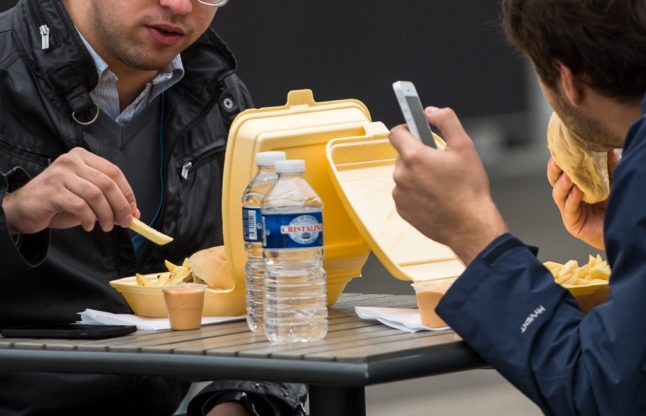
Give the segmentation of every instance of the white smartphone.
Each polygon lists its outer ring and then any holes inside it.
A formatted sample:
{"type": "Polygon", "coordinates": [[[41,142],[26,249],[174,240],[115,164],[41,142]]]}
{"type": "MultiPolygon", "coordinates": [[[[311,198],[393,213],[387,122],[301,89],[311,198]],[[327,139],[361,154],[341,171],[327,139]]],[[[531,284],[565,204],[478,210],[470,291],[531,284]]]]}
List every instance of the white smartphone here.
{"type": "Polygon", "coordinates": [[[433,148],[437,148],[432,132],[431,127],[426,118],[417,92],[413,83],[409,81],[398,81],[393,83],[393,89],[410,132],[423,143],[433,148]]]}

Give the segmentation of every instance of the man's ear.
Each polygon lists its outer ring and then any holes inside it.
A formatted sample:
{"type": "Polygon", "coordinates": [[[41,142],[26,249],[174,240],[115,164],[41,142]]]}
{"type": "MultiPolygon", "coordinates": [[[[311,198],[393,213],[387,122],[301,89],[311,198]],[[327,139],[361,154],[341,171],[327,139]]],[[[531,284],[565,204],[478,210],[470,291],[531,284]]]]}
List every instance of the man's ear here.
{"type": "Polygon", "coordinates": [[[584,81],[583,76],[574,74],[570,68],[560,62],[556,63],[560,76],[558,82],[560,89],[564,96],[572,106],[579,106],[585,98],[585,90],[586,84],[584,81]]]}

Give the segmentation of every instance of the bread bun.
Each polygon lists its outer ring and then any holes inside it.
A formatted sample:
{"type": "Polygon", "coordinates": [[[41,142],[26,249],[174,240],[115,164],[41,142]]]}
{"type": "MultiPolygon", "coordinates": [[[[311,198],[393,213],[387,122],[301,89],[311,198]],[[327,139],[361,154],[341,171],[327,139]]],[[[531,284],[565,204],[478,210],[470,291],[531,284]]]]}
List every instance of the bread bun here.
{"type": "Polygon", "coordinates": [[[195,252],[189,259],[191,269],[194,276],[203,281],[212,289],[221,290],[229,290],[235,288],[235,283],[232,271],[225,254],[224,246],[217,246],[195,252]]]}
{"type": "Polygon", "coordinates": [[[607,153],[588,150],[585,141],[570,130],[563,124],[557,114],[553,113],[549,122],[547,134],[548,148],[553,158],[559,166],[570,178],[573,182],[583,193],[583,201],[590,204],[598,203],[607,199],[609,192],[609,179],[607,167],[607,153]]]}

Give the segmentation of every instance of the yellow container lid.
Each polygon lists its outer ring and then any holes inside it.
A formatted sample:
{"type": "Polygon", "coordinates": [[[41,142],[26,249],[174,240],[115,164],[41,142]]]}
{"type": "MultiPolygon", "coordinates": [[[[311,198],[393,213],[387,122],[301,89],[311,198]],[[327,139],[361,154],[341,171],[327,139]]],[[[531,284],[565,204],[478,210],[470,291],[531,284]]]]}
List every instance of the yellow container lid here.
{"type": "Polygon", "coordinates": [[[455,278],[463,272],[464,266],[451,249],[426,237],[398,215],[392,195],[394,184],[393,174],[396,160],[398,155],[388,139],[389,131],[382,123],[376,122],[366,127],[366,137],[356,137],[340,138],[328,142],[326,150],[332,181],[348,214],[371,249],[391,275],[399,279],[417,281],[455,278]]]}
{"type": "Polygon", "coordinates": [[[328,163],[325,154],[325,146],[332,138],[366,136],[364,126],[370,123],[370,114],[364,104],[355,99],[321,102],[316,102],[311,90],[298,90],[289,92],[286,105],[281,106],[247,110],[238,115],[230,129],[224,169],[222,207],[224,239],[227,257],[232,267],[236,283],[236,289],[245,287],[245,274],[244,269],[246,261],[242,228],[241,199],[245,188],[256,172],[255,153],[266,151],[285,151],[287,159],[303,159],[306,163],[305,178],[323,200],[324,230],[324,262],[328,283],[328,304],[333,304],[349,281],[355,277],[359,277],[370,251],[339,198],[329,175],[328,163]]]}

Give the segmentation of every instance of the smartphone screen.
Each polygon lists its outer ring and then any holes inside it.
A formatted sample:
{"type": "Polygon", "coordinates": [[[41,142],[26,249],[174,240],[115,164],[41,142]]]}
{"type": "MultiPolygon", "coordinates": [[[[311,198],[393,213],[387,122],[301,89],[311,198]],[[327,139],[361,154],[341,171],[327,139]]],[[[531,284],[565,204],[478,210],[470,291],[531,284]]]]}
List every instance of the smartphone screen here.
{"type": "Polygon", "coordinates": [[[107,338],[125,335],[136,331],[136,326],[132,325],[98,325],[76,324],[71,323],[69,324],[32,324],[0,329],[0,333],[3,337],[18,338],[52,338],[75,339],[98,339],[107,338]]]}
{"type": "Polygon", "coordinates": [[[408,81],[398,81],[392,84],[394,91],[410,132],[414,136],[419,139],[425,144],[436,149],[437,146],[434,140],[431,127],[426,118],[417,92],[413,84],[408,81]]]}

